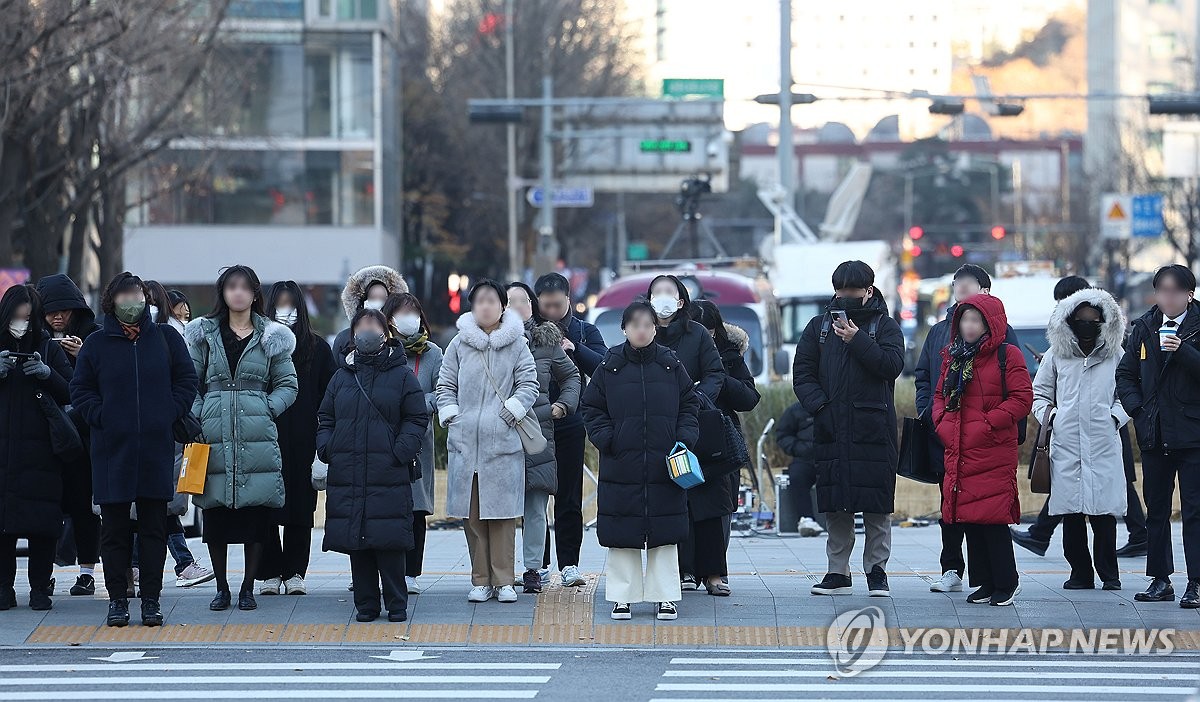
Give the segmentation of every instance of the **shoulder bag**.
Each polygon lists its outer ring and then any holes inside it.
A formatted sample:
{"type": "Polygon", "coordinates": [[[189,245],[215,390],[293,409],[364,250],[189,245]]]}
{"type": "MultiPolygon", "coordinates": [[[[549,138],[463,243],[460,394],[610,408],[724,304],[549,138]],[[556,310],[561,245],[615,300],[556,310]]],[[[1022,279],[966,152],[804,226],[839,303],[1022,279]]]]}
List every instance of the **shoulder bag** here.
{"type": "Polygon", "coordinates": [[[1034,450],[1032,454],[1029,471],[1030,488],[1033,493],[1044,494],[1050,494],[1051,465],[1049,451],[1050,440],[1052,431],[1052,417],[1053,407],[1048,407],[1041,419],[1034,450]]]}
{"type": "MultiPolygon", "coordinates": [[[[541,430],[541,425],[531,407],[523,417],[519,418],[514,426],[521,441],[525,453],[530,456],[535,456],[546,450],[548,443],[541,430]]],[[[489,381],[502,406],[506,399],[500,391],[491,373],[486,352],[483,353],[483,366],[489,381]]]]}

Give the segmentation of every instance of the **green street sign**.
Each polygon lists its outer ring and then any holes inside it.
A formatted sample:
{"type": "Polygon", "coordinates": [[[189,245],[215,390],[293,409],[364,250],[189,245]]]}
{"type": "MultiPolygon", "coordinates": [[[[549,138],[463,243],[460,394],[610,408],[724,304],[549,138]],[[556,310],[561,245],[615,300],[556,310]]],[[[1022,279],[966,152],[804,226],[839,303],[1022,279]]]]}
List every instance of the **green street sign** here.
{"type": "Polygon", "coordinates": [[[691,141],[687,140],[667,139],[648,139],[639,141],[640,151],[644,153],[687,153],[691,152],[691,141]]]}
{"type": "Polygon", "coordinates": [[[664,78],[662,88],[662,95],[666,98],[686,98],[690,97],[723,98],[724,94],[724,79],[694,79],[664,78]]]}
{"type": "Polygon", "coordinates": [[[649,250],[647,244],[642,242],[635,242],[627,244],[627,252],[626,259],[632,261],[642,261],[649,259],[649,250]]]}

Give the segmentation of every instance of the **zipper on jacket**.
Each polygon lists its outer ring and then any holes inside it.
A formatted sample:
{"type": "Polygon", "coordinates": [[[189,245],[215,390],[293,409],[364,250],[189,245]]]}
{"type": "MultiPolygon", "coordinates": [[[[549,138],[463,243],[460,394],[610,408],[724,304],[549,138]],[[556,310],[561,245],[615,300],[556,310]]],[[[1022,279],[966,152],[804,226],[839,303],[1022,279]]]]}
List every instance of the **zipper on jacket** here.
{"type": "MultiPolygon", "coordinates": [[[[959,490],[959,485],[957,477],[952,488],[951,523],[957,523],[957,505],[959,490]]],[[[961,469],[961,459],[960,464],[959,469],[961,469]]]]}
{"type": "Polygon", "coordinates": [[[138,346],[138,340],[133,340],[133,352],[135,375],[135,407],[137,414],[136,424],[138,433],[137,446],[138,444],[138,455],[141,456],[141,435],[142,431],[141,422],[140,399],[140,376],[138,346]]]}
{"type": "MultiPolygon", "coordinates": [[[[648,418],[645,370],[645,363],[639,363],[641,378],[641,387],[643,398],[642,404],[643,414],[642,430],[643,442],[643,457],[648,455],[648,418]]],[[[651,524],[648,502],[648,485],[649,479],[647,470],[650,466],[646,466],[643,472],[642,480],[643,490],[643,511],[646,542],[648,548],[650,540],[651,524]]]]}

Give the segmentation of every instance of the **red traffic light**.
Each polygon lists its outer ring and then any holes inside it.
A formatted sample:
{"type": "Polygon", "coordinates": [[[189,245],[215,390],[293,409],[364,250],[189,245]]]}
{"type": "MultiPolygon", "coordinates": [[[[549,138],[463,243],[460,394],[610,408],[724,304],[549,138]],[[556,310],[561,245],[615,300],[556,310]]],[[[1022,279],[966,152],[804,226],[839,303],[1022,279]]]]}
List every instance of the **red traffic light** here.
{"type": "Polygon", "coordinates": [[[908,234],[911,240],[916,241],[922,238],[924,234],[923,228],[919,226],[912,226],[909,230],[908,234]]]}
{"type": "Polygon", "coordinates": [[[922,255],[922,250],[920,246],[913,246],[910,251],[911,257],[918,257],[922,255]]]}
{"type": "Polygon", "coordinates": [[[1001,240],[1005,238],[1006,234],[1006,229],[1002,226],[997,225],[991,228],[991,235],[993,239],[997,240],[1001,240]]]}
{"type": "Polygon", "coordinates": [[[956,258],[961,258],[965,252],[964,248],[960,245],[955,244],[951,247],[950,251],[952,256],[956,258]]]}

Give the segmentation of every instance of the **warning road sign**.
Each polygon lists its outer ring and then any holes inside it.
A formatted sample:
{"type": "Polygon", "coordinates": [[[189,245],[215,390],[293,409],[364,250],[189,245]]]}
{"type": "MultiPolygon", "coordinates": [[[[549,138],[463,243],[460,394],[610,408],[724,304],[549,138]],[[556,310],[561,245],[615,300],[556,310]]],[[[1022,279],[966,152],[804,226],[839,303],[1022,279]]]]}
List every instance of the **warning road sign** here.
{"type": "Polygon", "coordinates": [[[1108,239],[1126,239],[1132,237],[1132,220],[1131,216],[1133,196],[1129,194],[1110,194],[1102,195],[1100,216],[1102,237],[1108,239]]]}

